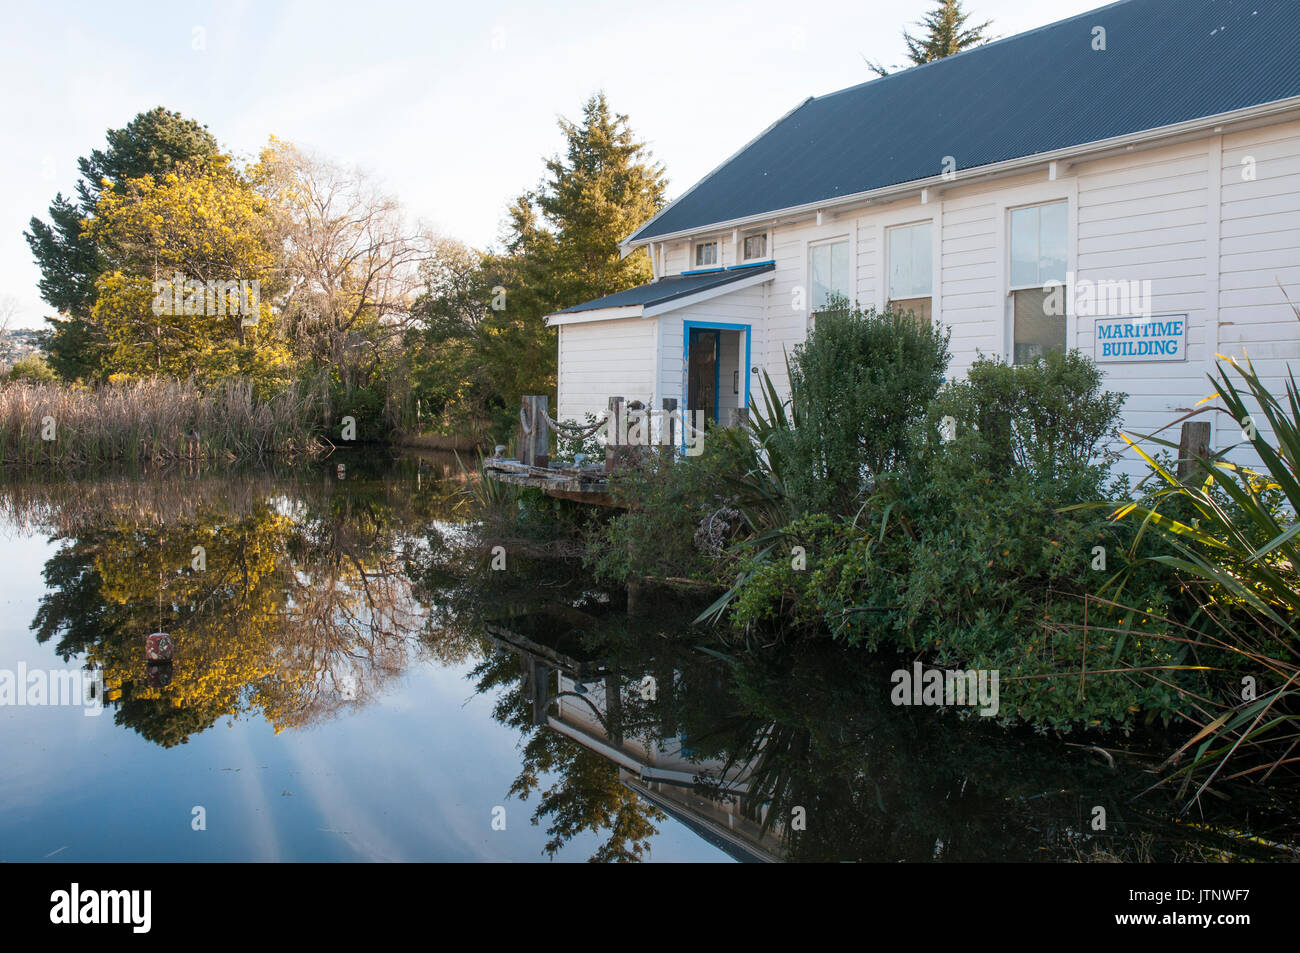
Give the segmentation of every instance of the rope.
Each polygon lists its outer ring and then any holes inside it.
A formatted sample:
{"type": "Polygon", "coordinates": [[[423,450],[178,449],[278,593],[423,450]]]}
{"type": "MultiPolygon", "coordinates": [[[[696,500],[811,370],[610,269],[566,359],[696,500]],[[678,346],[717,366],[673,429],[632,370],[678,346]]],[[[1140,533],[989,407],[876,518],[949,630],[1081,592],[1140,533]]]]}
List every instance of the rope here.
{"type": "MultiPolygon", "coordinates": [[[[544,408],[540,412],[543,420],[551,430],[565,433],[575,438],[582,439],[592,435],[605,426],[609,419],[609,411],[605,412],[604,416],[594,424],[584,427],[572,424],[561,423],[553,419],[544,408]]],[[[687,434],[705,434],[704,430],[697,429],[690,422],[690,413],[680,413],[675,416],[687,434]]],[[[535,422],[529,420],[525,407],[521,407],[520,412],[521,430],[525,436],[531,436],[535,427],[535,422]]],[[[647,409],[637,412],[652,415],[657,412],[647,409]]]]}
{"type": "Polygon", "coordinates": [[[544,409],[542,414],[545,421],[551,429],[558,432],[562,431],[579,438],[585,438],[595,433],[604,426],[608,418],[608,411],[602,419],[587,427],[580,427],[576,425],[560,423],[552,419],[544,409]]]}

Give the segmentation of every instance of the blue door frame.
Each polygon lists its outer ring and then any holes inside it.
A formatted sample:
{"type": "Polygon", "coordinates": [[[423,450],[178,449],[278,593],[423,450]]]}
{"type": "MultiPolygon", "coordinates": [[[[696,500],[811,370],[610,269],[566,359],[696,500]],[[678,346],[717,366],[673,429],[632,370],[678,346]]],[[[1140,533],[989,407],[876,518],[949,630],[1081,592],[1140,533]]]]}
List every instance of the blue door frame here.
{"type": "MultiPolygon", "coordinates": [[[[750,397],[751,336],[751,326],[746,324],[689,321],[683,321],[683,371],[682,410],[686,411],[689,398],[689,362],[692,331],[699,330],[710,330],[714,331],[729,330],[741,331],[744,335],[744,364],[739,370],[744,379],[743,401],[742,408],[748,408],[750,397]]],[[[720,335],[717,335],[717,359],[715,363],[715,397],[714,418],[716,422],[720,415],[720,372],[721,358],[720,335]]]]}

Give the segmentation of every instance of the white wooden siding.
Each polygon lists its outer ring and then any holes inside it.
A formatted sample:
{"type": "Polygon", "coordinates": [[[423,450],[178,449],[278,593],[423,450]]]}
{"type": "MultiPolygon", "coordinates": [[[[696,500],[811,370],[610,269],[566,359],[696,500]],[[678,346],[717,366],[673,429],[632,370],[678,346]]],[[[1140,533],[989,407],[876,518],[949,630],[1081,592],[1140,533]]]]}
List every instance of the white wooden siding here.
{"type": "Polygon", "coordinates": [[[633,318],[627,319],[564,325],[559,328],[558,383],[558,420],[572,419],[582,422],[587,412],[600,417],[607,409],[609,396],[623,396],[629,400],[653,400],[658,318],[633,318]]]}
{"type": "MultiPolygon", "coordinates": [[[[1219,244],[1218,351],[1239,360],[1248,355],[1256,371],[1281,395],[1288,364],[1300,372],[1300,323],[1286,300],[1300,303],[1300,123],[1287,123],[1223,137],[1220,238],[1219,244]],[[1255,179],[1246,178],[1242,159],[1253,158],[1255,179]]],[[[1224,447],[1241,439],[1240,430],[1225,419],[1216,432],[1216,446],[1224,447]]]]}
{"type": "MultiPolygon", "coordinates": [[[[1191,409],[1212,391],[1207,387],[1207,329],[1215,320],[1210,278],[1213,217],[1209,212],[1215,174],[1211,143],[1203,141],[1153,151],[1140,157],[1127,156],[1089,163],[1078,169],[1079,225],[1077,279],[1093,281],[1150,281],[1152,314],[1188,314],[1186,362],[1127,364],[1102,364],[1108,389],[1125,392],[1124,429],[1133,434],[1154,434],[1191,409]]],[[[1094,349],[1095,317],[1078,319],[1077,346],[1090,355],[1094,349]]],[[[1138,455],[1126,449],[1121,457],[1121,470],[1138,479],[1147,473],[1138,455]]],[[[1160,433],[1162,439],[1178,441],[1177,427],[1160,433]]]]}
{"type": "MultiPolygon", "coordinates": [[[[1108,388],[1128,393],[1123,424],[1130,432],[1147,433],[1162,427],[1207,396],[1216,353],[1250,357],[1257,369],[1278,388],[1289,363],[1300,370],[1300,324],[1288,305],[1283,288],[1300,304],[1300,120],[1061,167],[1054,181],[1043,171],[990,183],[952,184],[923,205],[916,196],[873,208],[773,227],[768,247],[776,266],[772,281],[644,322],[619,322],[565,329],[561,349],[562,407],[603,407],[609,393],[631,392],[656,372],[643,352],[650,334],[659,346],[656,398],[682,395],[682,321],[752,324],[751,365],[768,370],[783,395],[788,393],[784,359],[807,335],[808,244],[842,235],[850,239],[851,279],[859,305],[883,304],[886,264],[880,240],[885,226],[911,219],[937,223],[935,317],[952,330],[952,377],[964,375],[979,354],[1007,357],[1007,209],[1062,198],[1070,204],[1069,267],[1077,281],[1151,281],[1152,313],[1188,315],[1188,358],[1185,362],[1102,364],[1108,388]],[[1254,159],[1254,179],[1243,175],[1243,158],[1254,159]]],[[[1071,314],[1068,342],[1089,355],[1093,352],[1095,317],[1071,314]]],[[[678,241],[664,246],[665,274],[689,270],[693,243],[678,241]]],[[[1214,441],[1220,447],[1239,441],[1240,429],[1223,419],[1214,421],[1214,441]]],[[[1138,477],[1146,470],[1130,451],[1122,468],[1138,477]]],[[[727,263],[735,261],[729,232],[719,236],[727,263]]]]}

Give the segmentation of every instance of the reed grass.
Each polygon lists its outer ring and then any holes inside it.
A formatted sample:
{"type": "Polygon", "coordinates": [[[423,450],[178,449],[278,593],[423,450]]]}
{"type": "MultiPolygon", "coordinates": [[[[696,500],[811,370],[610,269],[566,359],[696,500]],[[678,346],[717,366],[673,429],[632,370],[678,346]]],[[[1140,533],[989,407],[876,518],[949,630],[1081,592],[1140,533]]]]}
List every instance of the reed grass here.
{"type": "Polygon", "coordinates": [[[328,448],[320,437],[321,397],[310,385],[295,385],[272,397],[259,399],[251,382],[231,381],[205,389],[192,382],[159,378],[93,388],[48,383],[12,382],[0,385],[0,465],[72,467],[129,461],[227,461],[256,459],[272,455],[314,455],[328,448]]]}

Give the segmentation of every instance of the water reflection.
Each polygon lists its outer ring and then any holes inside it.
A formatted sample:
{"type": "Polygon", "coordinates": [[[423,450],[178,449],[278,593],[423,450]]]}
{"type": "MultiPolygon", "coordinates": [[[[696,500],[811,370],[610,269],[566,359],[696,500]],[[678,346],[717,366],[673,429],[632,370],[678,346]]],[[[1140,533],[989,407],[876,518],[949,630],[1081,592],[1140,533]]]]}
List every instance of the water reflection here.
{"type": "MultiPolygon", "coordinates": [[[[510,557],[508,571],[493,571],[483,544],[463,522],[463,472],[453,460],[368,464],[350,458],[342,481],[334,467],[237,474],[134,474],[80,481],[9,481],[0,494],[0,520],[18,532],[43,533],[54,541],[32,630],[39,641],[102,672],[115,722],[166,749],[188,742],[224,718],[262,718],[277,731],[294,731],[366,708],[415,666],[449,667],[471,662],[472,690],[493,699],[492,717],[520,737],[513,783],[485,797],[523,801],[551,857],[577,838],[594,839],[594,861],[644,861],[668,825],[681,825],[737,860],[1033,860],[1290,858],[1300,838],[1287,796],[1235,789],[1193,818],[1161,792],[1134,799],[1152,780],[1141,755],[1109,762],[1081,746],[1002,731],[888,703],[888,663],[820,644],[734,654],[689,624],[700,606],[677,592],[609,593],[570,563],[510,557]],[[175,651],[169,663],[145,659],[145,636],[161,631],[171,635],[175,651]],[[1098,806],[1106,811],[1106,829],[1092,827],[1098,806]]],[[[408,758],[410,751],[380,737],[375,743],[408,758]]],[[[1128,739],[1135,751],[1160,740],[1128,739]]]]}
{"type": "Polygon", "coordinates": [[[363,704],[404,667],[427,622],[411,592],[410,563],[426,538],[414,534],[417,501],[401,482],[360,480],[342,492],[327,472],[325,478],[287,483],[268,473],[248,479],[120,479],[102,482],[27,486],[5,493],[5,516],[12,525],[47,525],[58,548],[43,569],[47,588],[32,626],[39,642],[53,641],[65,661],[77,656],[100,673],[117,722],[166,747],[182,743],[226,716],[261,715],[278,731],[308,725],[363,704]],[[175,650],[171,661],[145,660],[146,634],[168,632],[175,650]]]}
{"type": "Polygon", "coordinates": [[[1090,747],[938,716],[933,709],[894,707],[888,698],[890,664],[820,643],[730,656],[709,645],[710,633],[689,627],[699,607],[675,592],[641,593],[631,615],[625,601],[563,583],[555,565],[537,566],[532,602],[491,613],[483,628],[495,651],[475,672],[481,691],[505,685],[510,689],[495,714],[524,735],[526,760],[515,790],[532,791],[536,773],[561,767],[564,780],[546,793],[534,817],[548,826],[552,849],[585,825],[602,825],[611,835],[599,859],[636,857],[636,838],[666,816],[678,819],[740,861],[1053,861],[1291,859],[1299,842],[1292,793],[1236,788],[1194,816],[1180,814],[1181,801],[1162,791],[1139,796],[1154,780],[1140,751],[1158,738],[1111,739],[1128,745],[1134,754],[1116,762],[1090,747]],[[639,810],[627,806],[628,791],[639,795],[639,810]],[[1098,806],[1105,811],[1105,829],[1095,828],[1098,806]]]}

